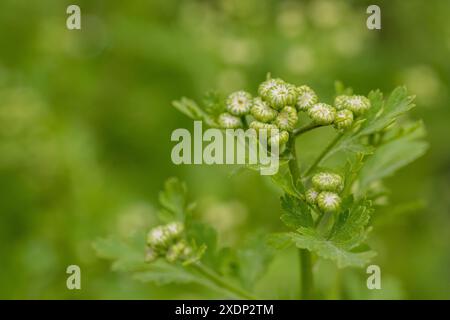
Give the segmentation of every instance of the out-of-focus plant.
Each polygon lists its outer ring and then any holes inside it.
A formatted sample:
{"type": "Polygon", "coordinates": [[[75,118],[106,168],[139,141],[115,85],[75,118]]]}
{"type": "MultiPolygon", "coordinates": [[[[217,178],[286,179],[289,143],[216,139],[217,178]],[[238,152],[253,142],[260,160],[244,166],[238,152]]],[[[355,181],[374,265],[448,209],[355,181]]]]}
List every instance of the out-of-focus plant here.
{"type": "MultiPolygon", "coordinates": [[[[255,283],[264,273],[274,250],[296,245],[300,254],[301,298],[308,299],[316,297],[313,278],[313,264],[320,258],[332,260],[340,268],[366,266],[376,254],[367,244],[373,214],[377,206],[383,205],[386,192],[380,181],[424,154],[428,146],[423,139],[425,133],[422,121],[412,122],[404,116],[414,107],[413,100],[404,87],[396,88],[386,100],[380,91],[371,91],[367,96],[353,94],[352,90],[337,82],[335,100],[330,104],[322,102],[316,92],[307,85],[298,86],[270,77],[259,86],[256,98],[246,91],[235,92],[224,98],[216,94],[207,96],[202,106],[185,97],[173,104],[178,110],[195,120],[201,120],[207,125],[224,129],[237,128],[278,129],[276,136],[269,137],[269,146],[275,142],[282,145],[281,168],[271,179],[284,193],[281,199],[282,214],[281,219],[289,231],[266,235],[266,241],[254,237],[247,246],[239,246],[236,250],[219,248],[215,233],[208,225],[197,222],[192,213],[194,206],[187,202],[185,185],[174,179],[169,179],[160,197],[162,208],[159,215],[162,224],[149,231],[146,244],[144,234],[139,236],[134,246],[109,239],[96,242],[96,248],[100,255],[113,259],[115,269],[133,271],[138,279],[162,283],[175,282],[196,282],[224,292],[229,296],[248,299],[255,297],[251,290],[255,283]],[[296,139],[307,132],[331,125],[337,134],[304,170],[300,170],[297,156],[296,139]],[[346,159],[344,164],[322,167],[325,161],[338,155],[346,159]],[[306,113],[311,120],[302,126],[298,126],[300,113],[306,113]],[[143,255],[147,246],[146,263],[143,255]]],[[[251,169],[259,169],[254,166],[247,166],[251,169]]]]}

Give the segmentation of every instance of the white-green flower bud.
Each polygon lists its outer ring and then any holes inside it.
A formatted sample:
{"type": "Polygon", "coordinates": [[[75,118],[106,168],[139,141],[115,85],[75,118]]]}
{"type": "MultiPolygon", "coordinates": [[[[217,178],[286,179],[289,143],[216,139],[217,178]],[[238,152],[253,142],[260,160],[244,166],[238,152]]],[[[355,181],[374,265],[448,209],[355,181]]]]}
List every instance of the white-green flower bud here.
{"type": "Polygon", "coordinates": [[[267,100],[268,100],[271,106],[275,109],[280,110],[287,105],[291,106],[296,104],[298,94],[295,86],[291,84],[285,83],[281,83],[274,87],[269,91],[267,100]]]}
{"type": "Polygon", "coordinates": [[[334,103],[337,110],[349,109],[351,111],[356,115],[360,115],[367,111],[370,107],[371,106],[370,101],[367,97],[358,95],[354,95],[350,96],[346,95],[340,95],[335,98],[335,102],[334,103]]]}
{"type": "Polygon", "coordinates": [[[289,138],[289,133],[286,131],[279,131],[278,133],[274,133],[270,134],[268,142],[269,145],[272,146],[278,144],[280,148],[281,151],[287,142],[288,142],[289,138]]]}
{"type": "Polygon", "coordinates": [[[158,254],[154,248],[148,247],[146,250],[145,258],[145,262],[149,263],[153,262],[158,259],[159,255],[158,254]]]}
{"type": "Polygon", "coordinates": [[[345,129],[349,128],[352,124],[354,119],[353,113],[349,110],[348,109],[344,109],[336,112],[336,116],[335,118],[334,125],[336,129],[345,129]]]}
{"type": "Polygon", "coordinates": [[[362,96],[355,95],[351,96],[346,99],[344,104],[346,109],[348,109],[358,116],[366,112],[371,106],[370,101],[367,97],[363,96],[362,96]]]}
{"type": "Polygon", "coordinates": [[[299,111],[306,111],[309,109],[318,102],[318,97],[314,91],[309,87],[305,85],[304,85],[297,88],[298,96],[296,105],[299,111]]]}
{"type": "Polygon", "coordinates": [[[164,226],[164,228],[170,239],[176,239],[180,237],[184,231],[184,225],[180,222],[173,222],[164,226]]]}
{"type": "Polygon", "coordinates": [[[259,121],[265,122],[269,122],[275,119],[278,113],[277,111],[273,109],[264,101],[259,97],[258,97],[253,100],[253,105],[251,109],[251,113],[254,118],[259,121]]]}
{"type": "Polygon", "coordinates": [[[345,95],[340,95],[336,97],[334,101],[334,106],[336,109],[337,110],[341,110],[346,108],[346,102],[349,98],[349,96],[345,95]]]}
{"type": "Polygon", "coordinates": [[[307,190],[305,194],[305,198],[308,203],[312,205],[315,204],[316,204],[319,193],[316,189],[312,188],[308,190],[307,190]]]}
{"type": "Polygon", "coordinates": [[[245,115],[249,113],[253,102],[251,94],[247,92],[243,91],[238,91],[229,95],[226,102],[226,107],[228,111],[229,112],[233,115],[236,116],[240,116],[245,115]]]}
{"type": "Polygon", "coordinates": [[[280,130],[293,131],[296,125],[297,125],[298,119],[297,110],[293,107],[287,106],[282,109],[282,110],[278,115],[275,120],[274,123],[280,130]]]}
{"type": "Polygon", "coordinates": [[[223,113],[221,114],[220,114],[217,120],[218,123],[221,128],[228,129],[234,129],[241,128],[243,125],[242,120],[238,117],[232,115],[228,113],[223,113]]]}
{"type": "Polygon", "coordinates": [[[252,121],[249,126],[250,128],[254,129],[258,132],[262,129],[266,129],[267,131],[267,136],[269,137],[270,133],[271,135],[272,130],[278,130],[278,127],[274,124],[266,123],[258,121],[252,121]]]}
{"type": "Polygon", "coordinates": [[[320,209],[325,212],[335,212],[339,210],[341,203],[341,199],[337,193],[327,191],[323,191],[318,195],[317,199],[317,203],[320,209]]]}
{"type": "Polygon", "coordinates": [[[323,125],[328,125],[334,122],[336,111],[334,108],[327,104],[323,103],[317,103],[308,110],[308,114],[312,120],[318,124],[323,125]]]}
{"type": "Polygon", "coordinates": [[[316,190],[325,191],[332,191],[339,192],[342,190],[343,186],[343,180],[341,176],[337,174],[328,172],[323,172],[315,174],[312,178],[312,183],[314,187],[316,190]]]}
{"type": "Polygon", "coordinates": [[[170,246],[166,254],[166,257],[167,261],[172,263],[177,261],[178,260],[184,260],[188,258],[188,256],[192,251],[188,246],[186,242],[184,241],[180,241],[170,246]]]}
{"type": "Polygon", "coordinates": [[[258,89],[258,93],[264,100],[268,100],[269,94],[270,91],[275,87],[280,84],[284,84],[284,81],[280,79],[269,79],[261,83],[258,89]]]}
{"type": "Polygon", "coordinates": [[[170,237],[167,233],[164,227],[165,226],[159,226],[154,228],[148,233],[147,238],[147,243],[150,247],[158,249],[163,249],[168,245],[170,241],[170,237]]]}

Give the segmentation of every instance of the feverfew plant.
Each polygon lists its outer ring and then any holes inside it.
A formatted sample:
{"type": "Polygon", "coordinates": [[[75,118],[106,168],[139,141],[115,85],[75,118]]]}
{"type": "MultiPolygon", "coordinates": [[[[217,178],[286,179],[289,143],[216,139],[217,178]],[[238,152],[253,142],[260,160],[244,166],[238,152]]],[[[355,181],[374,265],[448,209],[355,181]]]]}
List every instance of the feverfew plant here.
{"type": "MultiPolygon", "coordinates": [[[[386,100],[378,89],[366,95],[357,95],[337,82],[335,99],[331,102],[321,100],[316,92],[306,84],[296,85],[270,77],[259,85],[256,97],[245,91],[237,91],[223,98],[217,94],[208,94],[202,106],[186,98],[174,102],[174,107],[191,118],[211,127],[226,129],[233,128],[278,129],[278,135],[269,139],[282,145],[280,170],[270,180],[282,190],[281,205],[282,213],[280,217],[288,230],[277,233],[250,237],[247,243],[235,249],[219,247],[215,230],[193,217],[194,206],[187,201],[187,187],[174,178],[168,180],[160,196],[161,209],[159,213],[161,224],[127,241],[110,239],[98,241],[95,246],[100,255],[114,260],[114,269],[133,272],[137,279],[160,283],[197,283],[222,293],[227,297],[249,299],[256,298],[252,290],[255,284],[265,272],[274,252],[293,245],[299,250],[301,282],[300,298],[309,299],[317,297],[314,286],[313,265],[320,259],[332,260],[339,268],[352,267],[365,267],[376,254],[367,244],[375,209],[386,202],[378,201],[386,194],[379,192],[381,181],[424,154],[428,145],[423,139],[425,132],[422,121],[412,122],[406,115],[415,105],[404,87],[396,88],[386,100]],[[336,134],[311,163],[303,163],[299,166],[296,140],[299,136],[322,127],[332,127],[336,134]],[[345,164],[323,167],[331,159],[345,157],[345,164]],[[308,123],[300,123],[299,119],[310,118],[308,123]]],[[[246,166],[254,171],[258,166],[246,166]]]]}

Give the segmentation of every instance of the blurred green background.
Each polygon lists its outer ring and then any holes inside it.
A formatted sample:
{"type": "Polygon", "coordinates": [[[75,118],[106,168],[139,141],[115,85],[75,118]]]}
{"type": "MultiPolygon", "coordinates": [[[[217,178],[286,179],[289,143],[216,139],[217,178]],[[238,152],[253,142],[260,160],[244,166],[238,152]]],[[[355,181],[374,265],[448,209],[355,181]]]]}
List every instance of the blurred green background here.
{"type": "MultiPolygon", "coordinates": [[[[376,212],[376,224],[370,240],[378,255],[373,262],[381,266],[384,288],[376,296],[384,298],[450,298],[450,96],[450,2],[441,0],[375,1],[381,7],[382,31],[368,30],[366,26],[366,7],[374,1],[184,0],[121,1],[117,0],[51,1],[1,0],[0,5],[0,298],[102,298],[181,298],[218,297],[213,293],[191,286],[159,287],[134,281],[127,275],[110,272],[110,263],[96,257],[92,244],[95,239],[112,234],[126,235],[153,222],[158,193],[167,177],[178,176],[188,183],[191,198],[198,199],[200,217],[218,228],[223,245],[237,245],[243,235],[255,230],[282,231],[278,195],[265,178],[253,172],[230,177],[230,167],[174,166],[170,160],[172,130],[182,127],[192,129],[192,122],[171,107],[171,101],[182,96],[200,99],[205,91],[218,89],[225,93],[242,88],[254,93],[268,71],[295,84],[310,84],[324,101],[330,100],[334,92],[334,80],[340,80],[362,95],[377,87],[386,93],[404,83],[417,98],[413,117],[424,119],[431,148],[425,156],[386,181],[391,190],[390,205],[376,212]],[[78,264],[82,271],[82,291],[69,291],[66,287],[66,266],[78,264]],[[66,7],[77,3],[82,9],[82,30],[66,30],[66,7]]],[[[281,252],[258,288],[269,297],[289,298],[295,296],[296,257],[289,252],[281,252]]],[[[365,269],[344,271],[351,298],[369,298],[372,293],[365,290],[365,269]]],[[[324,128],[298,148],[306,161],[320,150],[320,141],[331,138],[332,132],[324,128]]],[[[318,272],[318,286],[329,286],[327,274],[333,267],[324,263],[318,272]]]]}

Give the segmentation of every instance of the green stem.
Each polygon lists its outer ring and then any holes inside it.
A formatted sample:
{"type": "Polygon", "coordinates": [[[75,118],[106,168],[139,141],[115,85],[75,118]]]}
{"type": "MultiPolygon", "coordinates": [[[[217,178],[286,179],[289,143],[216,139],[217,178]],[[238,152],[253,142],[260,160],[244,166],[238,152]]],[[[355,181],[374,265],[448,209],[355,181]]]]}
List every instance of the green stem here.
{"type": "Polygon", "coordinates": [[[293,133],[294,137],[296,137],[304,133],[314,129],[323,126],[319,124],[318,124],[313,121],[306,125],[297,129],[295,129],[293,133]]]}
{"type": "MultiPolygon", "coordinates": [[[[313,290],[313,276],[312,269],[311,254],[308,250],[304,249],[298,249],[300,260],[300,295],[301,299],[311,299],[313,290]]],[[[295,143],[295,139],[290,139],[288,147],[291,154],[291,158],[289,162],[289,168],[292,176],[294,180],[296,186],[298,181],[301,178],[297,160],[296,147],[295,143]]]]}
{"type": "Polygon", "coordinates": [[[206,278],[211,281],[216,285],[221,288],[231,293],[236,297],[241,299],[250,300],[256,300],[257,298],[243,289],[238,287],[236,287],[219,275],[201,263],[197,262],[191,266],[195,269],[206,278]]]}
{"type": "Polygon", "coordinates": [[[301,299],[306,300],[312,299],[313,295],[313,277],[312,268],[311,253],[306,249],[299,249],[300,264],[301,282],[301,290],[300,295],[301,299]]]}
{"type": "Polygon", "coordinates": [[[338,141],[342,138],[343,134],[344,133],[339,133],[327,146],[317,158],[314,163],[310,166],[308,170],[306,171],[304,176],[306,177],[310,175],[320,163],[328,154],[332,148],[336,145],[338,141]]]}

